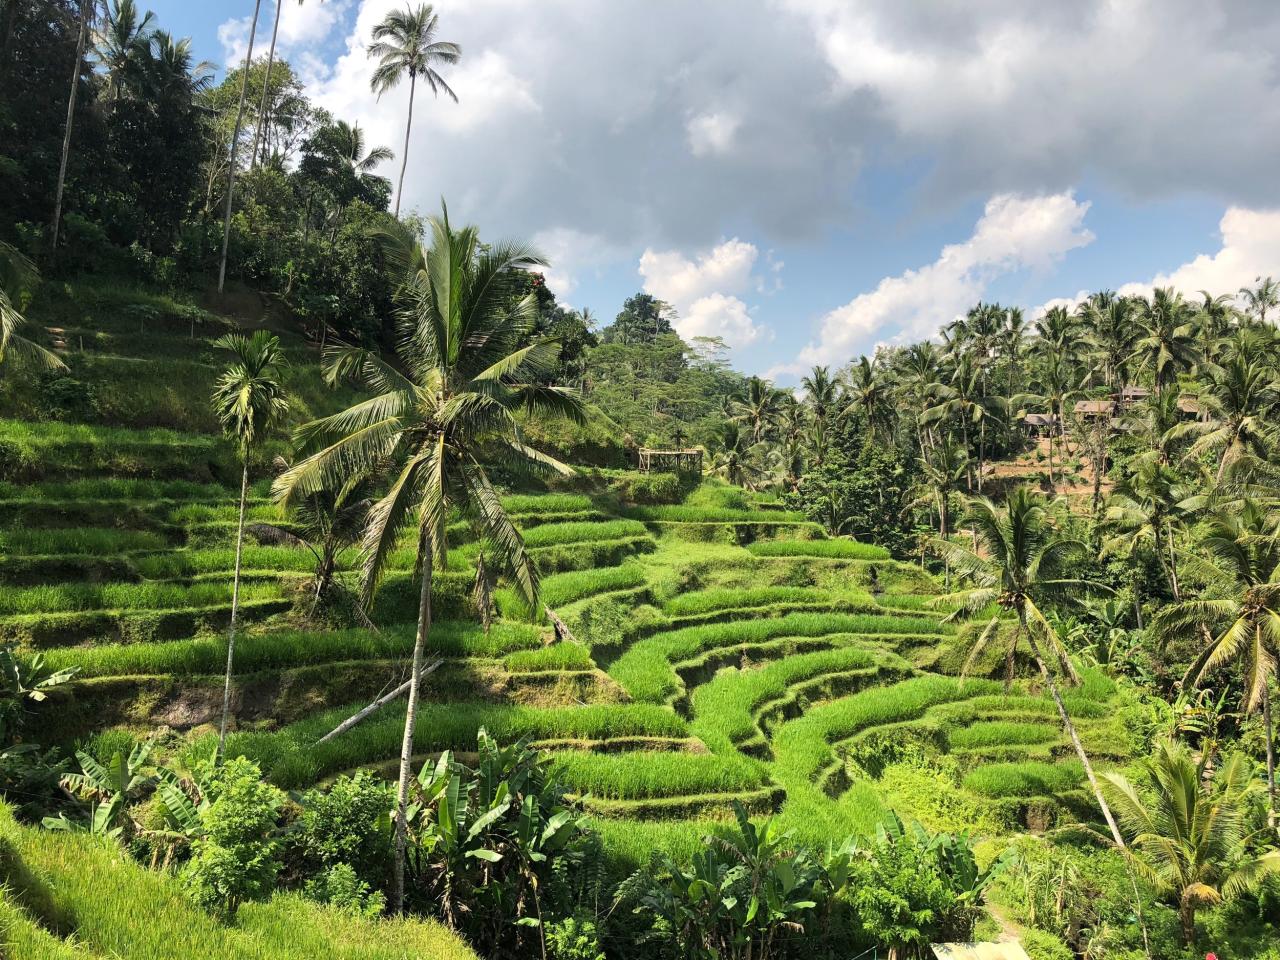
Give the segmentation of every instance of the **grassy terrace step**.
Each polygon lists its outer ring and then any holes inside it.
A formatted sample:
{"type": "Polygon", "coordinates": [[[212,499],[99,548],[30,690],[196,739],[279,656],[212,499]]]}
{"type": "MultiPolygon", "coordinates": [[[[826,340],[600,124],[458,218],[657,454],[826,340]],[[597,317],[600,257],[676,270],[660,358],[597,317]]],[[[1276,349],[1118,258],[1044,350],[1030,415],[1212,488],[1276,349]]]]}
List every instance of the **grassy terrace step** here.
{"type": "MultiPolygon", "coordinates": [[[[73,613],[101,610],[123,611],[138,610],[165,610],[212,606],[231,602],[233,589],[232,576],[217,573],[192,579],[135,583],[62,583],[10,588],[0,592],[0,621],[14,615],[73,613]]],[[[239,596],[242,602],[280,598],[279,573],[251,574],[246,572],[242,577],[239,596]]]]}
{"type": "MultiPolygon", "coordinates": [[[[606,819],[640,821],[661,821],[664,827],[673,828],[680,833],[685,821],[696,818],[732,819],[735,805],[741,804],[751,816],[767,816],[777,812],[785,800],[785,792],[780,786],[772,785],[748,791],[655,798],[618,800],[601,799],[589,796],[577,798],[589,814],[606,819]]],[[[664,844],[649,848],[653,850],[660,849],[664,844]]],[[[613,846],[606,838],[606,846],[613,846]]],[[[702,833],[708,832],[704,827],[702,833]]]]}
{"type": "MultiPolygon", "coordinates": [[[[0,618],[0,640],[12,641],[29,648],[45,648],[86,643],[150,643],[224,629],[229,621],[230,603],[204,607],[152,610],[140,609],[118,610],[93,610],[74,612],[17,615],[0,618]]],[[[293,600],[275,598],[244,601],[240,604],[239,616],[245,622],[259,621],[291,609],[293,600]]]]}
{"type": "MultiPolygon", "coordinates": [[[[404,625],[373,632],[365,629],[330,631],[293,630],[243,633],[237,640],[236,666],[242,673],[351,660],[381,660],[407,657],[413,650],[414,626],[404,625]]],[[[158,643],[119,643],[72,649],[52,649],[45,652],[46,662],[55,668],[78,665],[82,677],[142,675],[191,676],[217,673],[226,662],[226,638],[220,635],[158,643]]],[[[476,623],[438,621],[433,624],[428,647],[433,656],[496,658],[522,651],[537,652],[543,645],[543,631],[524,624],[495,623],[487,635],[476,623]]]]}
{"type": "Polygon", "coordinates": [[[835,764],[834,744],[876,726],[920,717],[934,705],[1000,690],[1000,685],[993,681],[970,680],[964,683],[954,678],[924,674],[888,686],[876,687],[816,706],[797,719],[786,722],[774,731],[773,749],[776,759],[770,769],[775,780],[787,790],[787,801],[784,811],[787,821],[806,837],[842,836],[852,832],[864,832],[878,819],[881,809],[872,789],[853,795],[850,803],[837,803],[821,784],[823,770],[835,764]]]}
{"type": "Polygon", "coordinates": [[[884,548],[876,545],[841,539],[817,540],[770,540],[748,544],[747,549],[756,556],[767,557],[810,557],[830,559],[890,560],[890,553],[884,548]]]}
{"type": "Polygon", "coordinates": [[[936,621],[919,618],[870,613],[804,613],[784,615],[773,618],[710,624],[659,633],[633,643],[608,669],[610,673],[636,701],[658,703],[680,694],[680,681],[672,663],[690,660],[710,649],[789,636],[819,636],[842,633],[885,634],[934,634],[940,629],[936,621]]]}
{"type": "Polygon", "coordinates": [[[665,506],[637,506],[622,508],[622,516],[635,520],[650,522],[701,523],[796,523],[814,525],[802,512],[778,510],[765,511],[684,505],[665,506]]]}
{"type": "Polygon", "coordinates": [[[578,794],[606,800],[633,800],[680,797],[712,793],[738,793],[760,788],[767,783],[764,765],[739,754],[690,754],[665,751],[639,751],[619,753],[564,751],[553,755],[553,766],[568,789],[578,794]]]}
{"type": "Polygon", "coordinates": [[[721,668],[709,682],[695,688],[691,695],[692,730],[714,750],[733,747],[761,735],[758,719],[771,705],[782,702],[797,685],[832,673],[871,669],[878,667],[876,654],[853,644],[857,639],[852,635],[843,635],[841,646],[807,653],[796,653],[749,669],[721,668]]]}
{"type": "MultiPolygon", "coordinates": [[[[477,731],[483,726],[501,742],[527,737],[534,739],[611,739],[619,737],[688,737],[687,725],[668,709],[646,704],[622,704],[543,708],[481,703],[440,704],[422,703],[416,723],[415,747],[424,751],[451,749],[475,749],[477,731]]],[[[363,705],[358,702],[346,707],[328,710],[273,733],[238,733],[229,739],[228,751],[257,759],[275,782],[285,788],[301,787],[343,770],[376,763],[398,755],[404,724],[404,708],[390,706],[344,735],[317,747],[314,741],[363,705]]]]}
{"type": "Polygon", "coordinates": [[[202,482],[232,479],[234,455],[233,447],[220,436],[186,434],[164,429],[133,430],[122,428],[0,420],[0,439],[12,444],[16,452],[5,479],[11,481],[105,475],[124,477],[177,478],[202,482]]]}
{"type": "Polygon", "coordinates": [[[540,572],[545,575],[563,572],[588,570],[593,568],[617,566],[634,554],[652,552],[657,546],[652,536],[646,534],[642,536],[632,536],[594,541],[583,541],[530,548],[528,552],[540,572]]]}
{"type": "MultiPolygon", "coordinates": [[[[65,743],[103,725],[190,728],[218,722],[224,685],[222,674],[176,676],[167,675],[108,676],[75,681],[51,700],[41,734],[50,742],[65,743]]],[[[236,674],[231,689],[238,722],[248,728],[297,722],[339,700],[359,697],[367,703],[407,677],[406,659],[344,661],[236,674]]],[[[504,704],[546,708],[620,703],[620,690],[603,672],[595,670],[526,673],[506,671],[499,661],[468,658],[447,661],[429,677],[426,694],[436,705],[504,704]]]]}
{"type": "MultiPolygon", "coordinates": [[[[620,565],[554,574],[541,579],[541,603],[554,609],[595,595],[643,586],[646,581],[646,570],[638,563],[626,562],[620,565]]],[[[499,610],[504,616],[520,620],[531,619],[531,612],[520,596],[511,588],[496,590],[495,597],[499,610]]]]}
{"type": "Polygon", "coordinates": [[[266,903],[247,903],[239,910],[233,927],[218,921],[190,901],[180,882],[170,873],[148,869],[116,847],[86,833],[57,832],[16,825],[9,808],[0,805],[0,888],[0,954],[18,960],[97,960],[110,957],[139,958],[188,957],[206,960],[302,960],[320,956],[337,960],[400,960],[409,956],[448,960],[475,960],[475,954],[443,927],[430,921],[372,921],[320,906],[293,894],[279,894],[266,903]]]}
{"type": "MultiPolygon", "coordinates": [[[[93,477],[69,481],[21,483],[0,482],[0,500],[81,501],[118,500],[139,501],[175,501],[194,500],[207,502],[239,498],[238,486],[194,482],[182,479],[160,480],[132,478],[93,477]]],[[[250,485],[250,498],[265,501],[270,497],[271,480],[257,480],[250,485]]]]}

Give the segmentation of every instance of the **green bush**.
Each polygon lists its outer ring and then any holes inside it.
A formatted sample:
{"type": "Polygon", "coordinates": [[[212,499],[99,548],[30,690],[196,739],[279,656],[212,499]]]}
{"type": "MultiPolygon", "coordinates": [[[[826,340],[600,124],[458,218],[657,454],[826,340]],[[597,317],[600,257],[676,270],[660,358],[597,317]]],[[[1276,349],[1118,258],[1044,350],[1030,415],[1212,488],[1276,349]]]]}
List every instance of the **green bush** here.
{"type": "MultiPolygon", "coordinates": [[[[299,858],[301,870],[308,873],[323,873],[343,866],[352,872],[352,879],[377,887],[385,880],[390,864],[392,830],[391,817],[394,798],[390,784],[366,771],[359,771],[353,776],[341,776],[326,790],[310,790],[301,798],[302,813],[290,838],[291,853],[299,858]]],[[[327,892],[331,895],[339,893],[326,881],[327,892]]],[[[349,894],[354,892],[349,883],[342,886],[349,894]]],[[[330,896],[316,898],[326,902],[333,902],[330,896]]]]}
{"type": "Polygon", "coordinates": [[[278,859],[277,816],[285,797],[279,790],[263,782],[257,764],[243,758],[230,758],[214,775],[208,788],[213,801],[200,817],[204,834],[193,842],[191,859],[183,869],[184,878],[196,902],[209,911],[225,917],[233,917],[242,902],[265,898],[273,891],[280,864],[278,859]]]}

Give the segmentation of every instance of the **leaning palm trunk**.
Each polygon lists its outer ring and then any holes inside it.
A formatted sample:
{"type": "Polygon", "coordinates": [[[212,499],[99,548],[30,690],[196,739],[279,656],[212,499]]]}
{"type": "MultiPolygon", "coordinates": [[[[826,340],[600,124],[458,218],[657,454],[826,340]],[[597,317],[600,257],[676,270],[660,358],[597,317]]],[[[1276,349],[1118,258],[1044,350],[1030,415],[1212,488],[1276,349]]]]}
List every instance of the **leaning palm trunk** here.
{"type": "Polygon", "coordinates": [[[1061,695],[1031,630],[1027,623],[1025,611],[1020,609],[1019,614],[1021,629],[1027,639],[1040,673],[1048,688],[1055,703],[1064,727],[1070,738],[1106,822],[1117,847],[1123,851],[1127,849],[1126,845],[1111,811],[1101,791],[1093,769],[1077,732],[1070,718],[1061,695]]]}
{"type": "Polygon", "coordinates": [[[255,128],[255,134],[251,156],[250,169],[254,169],[258,161],[258,148],[261,140],[264,155],[263,162],[265,162],[266,143],[263,139],[263,132],[267,122],[267,108],[269,91],[281,13],[282,0],[276,0],[274,22],[260,104],[258,122],[255,128]]]}
{"type": "Polygon", "coordinates": [[[417,707],[420,693],[420,683],[427,638],[431,627],[432,571],[432,543],[424,533],[420,538],[419,549],[422,571],[419,618],[414,647],[405,722],[400,760],[395,821],[394,869],[391,908],[393,913],[403,912],[407,842],[408,838],[407,813],[417,707]]]}
{"type": "Polygon", "coordinates": [[[255,0],[255,7],[245,62],[237,113],[232,136],[228,169],[227,194],[225,200],[224,223],[224,234],[221,252],[219,272],[218,293],[222,293],[224,289],[235,178],[235,167],[239,136],[244,114],[249,73],[252,61],[252,54],[260,8],[262,0],[255,0]]]}
{"type": "Polygon", "coordinates": [[[96,0],[80,0],[81,18],[67,110],[66,122],[56,189],[55,209],[53,216],[50,259],[56,257],[66,176],[79,83],[79,76],[89,27],[89,23],[96,0]]]}
{"type": "Polygon", "coordinates": [[[410,72],[410,91],[404,148],[402,152],[402,166],[399,177],[394,212],[394,216],[398,218],[403,194],[403,186],[408,157],[416,84],[416,74],[410,72]]]}
{"type": "Polygon", "coordinates": [[[248,450],[244,454],[235,552],[232,600],[228,633],[228,645],[221,721],[217,757],[220,762],[224,752],[230,712],[231,691],[239,596],[240,581],[248,483],[248,450]]]}

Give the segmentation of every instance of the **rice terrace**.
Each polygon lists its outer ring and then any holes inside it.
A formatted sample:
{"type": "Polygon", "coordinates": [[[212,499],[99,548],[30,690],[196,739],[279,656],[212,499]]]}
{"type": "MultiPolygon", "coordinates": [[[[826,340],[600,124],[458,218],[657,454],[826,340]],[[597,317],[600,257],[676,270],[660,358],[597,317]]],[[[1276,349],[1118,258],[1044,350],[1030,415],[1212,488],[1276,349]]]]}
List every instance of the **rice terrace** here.
{"type": "Polygon", "coordinates": [[[1066,8],[821,2],[460,4],[370,0],[289,3],[0,0],[0,957],[16,960],[383,960],[845,960],[983,956],[1055,960],[1280,960],[1280,858],[1273,719],[1280,658],[1280,205],[1274,184],[1275,109],[1230,147],[1246,159],[1203,156],[1186,133],[1279,93],[1280,14],[1264,5],[1092,3],[1066,8]],[[1062,50],[1105,49],[1140,16],[1160,33],[1098,88],[1062,50]],[[1181,21],[1213,20],[1191,62],[1181,21]],[[1267,65],[1256,75],[1218,65],[1219,49],[1267,65]],[[1082,155],[1047,115],[1096,140],[1082,155]],[[994,122],[1018,128],[1016,145],[985,131],[994,122]]]}

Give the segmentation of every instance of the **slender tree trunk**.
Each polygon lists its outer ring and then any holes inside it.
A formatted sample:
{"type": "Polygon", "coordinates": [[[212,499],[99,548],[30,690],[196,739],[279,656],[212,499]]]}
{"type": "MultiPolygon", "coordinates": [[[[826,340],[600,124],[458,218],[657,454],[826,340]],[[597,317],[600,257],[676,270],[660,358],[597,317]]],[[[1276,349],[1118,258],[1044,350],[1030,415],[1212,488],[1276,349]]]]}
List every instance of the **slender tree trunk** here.
{"type": "Polygon", "coordinates": [[[1126,845],[1110,809],[1102,793],[1091,764],[1065,706],[1059,690],[1036,641],[1027,624],[1025,611],[1019,609],[1019,615],[1022,632],[1026,637],[1040,673],[1048,688],[1055,703],[1064,727],[1071,740],[1114,841],[1120,850],[1127,851],[1126,845]]]}
{"type": "Polygon", "coordinates": [[[243,120],[247,91],[248,78],[261,3],[261,0],[255,0],[255,8],[245,61],[237,113],[231,141],[224,218],[224,235],[221,252],[218,285],[218,294],[222,293],[224,289],[234,188],[236,160],[239,134],[243,120]]]}
{"type": "Polygon", "coordinates": [[[1276,791],[1275,760],[1270,692],[1269,686],[1264,688],[1263,695],[1263,711],[1266,757],[1267,779],[1269,799],[1268,814],[1268,825],[1274,829],[1276,822],[1276,791]]]}
{"type": "Polygon", "coordinates": [[[80,7],[81,14],[75,60],[72,73],[65,128],[56,189],[55,208],[52,221],[50,255],[50,264],[56,259],[57,248],[59,236],[66,176],[81,69],[90,21],[93,15],[95,0],[81,0],[80,7]]]}
{"type": "Polygon", "coordinates": [[[229,718],[235,642],[238,610],[243,539],[246,509],[248,481],[248,449],[243,450],[243,463],[234,566],[232,602],[228,632],[228,643],[223,702],[217,756],[219,763],[223,757],[229,718]]]}
{"type": "Polygon", "coordinates": [[[1171,582],[1171,586],[1175,600],[1180,601],[1180,591],[1176,561],[1176,555],[1174,545],[1174,539],[1171,525],[1167,525],[1167,546],[1169,557],[1169,571],[1171,582]]]}
{"type": "Polygon", "coordinates": [[[978,492],[981,493],[983,488],[983,478],[985,463],[985,415],[980,423],[979,450],[979,459],[977,485],[978,492]]]}
{"type": "MultiPolygon", "coordinates": [[[[940,534],[943,541],[947,540],[949,532],[949,514],[948,493],[943,491],[940,506],[940,534]]],[[[949,559],[944,557],[944,588],[949,594],[950,590],[950,578],[949,559]]]]}
{"type": "Polygon", "coordinates": [[[1179,906],[1179,914],[1181,930],[1184,945],[1191,946],[1195,939],[1195,907],[1185,896],[1179,906]]]}
{"type": "Polygon", "coordinates": [[[394,212],[394,216],[398,218],[403,194],[403,186],[408,157],[416,83],[416,74],[410,73],[410,94],[404,146],[403,150],[402,163],[397,190],[394,212]]]}
{"type": "Polygon", "coordinates": [[[432,546],[424,531],[420,537],[419,548],[422,570],[419,618],[413,653],[412,667],[400,761],[395,822],[394,868],[391,907],[393,913],[403,913],[407,843],[407,809],[414,741],[414,732],[420,689],[420,674],[422,669],[427,638],[431,628],[432,568],[432,546]]]}
{"type": "MultiPolygon", "coordinates": [[[[250,171],[254,169],[258,161],[258,150],[263,131],[267,122],[267,106],[270,83],[281,13],[282,0],[275,0],[275,14],[272,34],[257,123],[255,127],[255,134],[251,156],[250,171]]],[[[263,147],[265,162],[265,141],[263,147]]]]}

